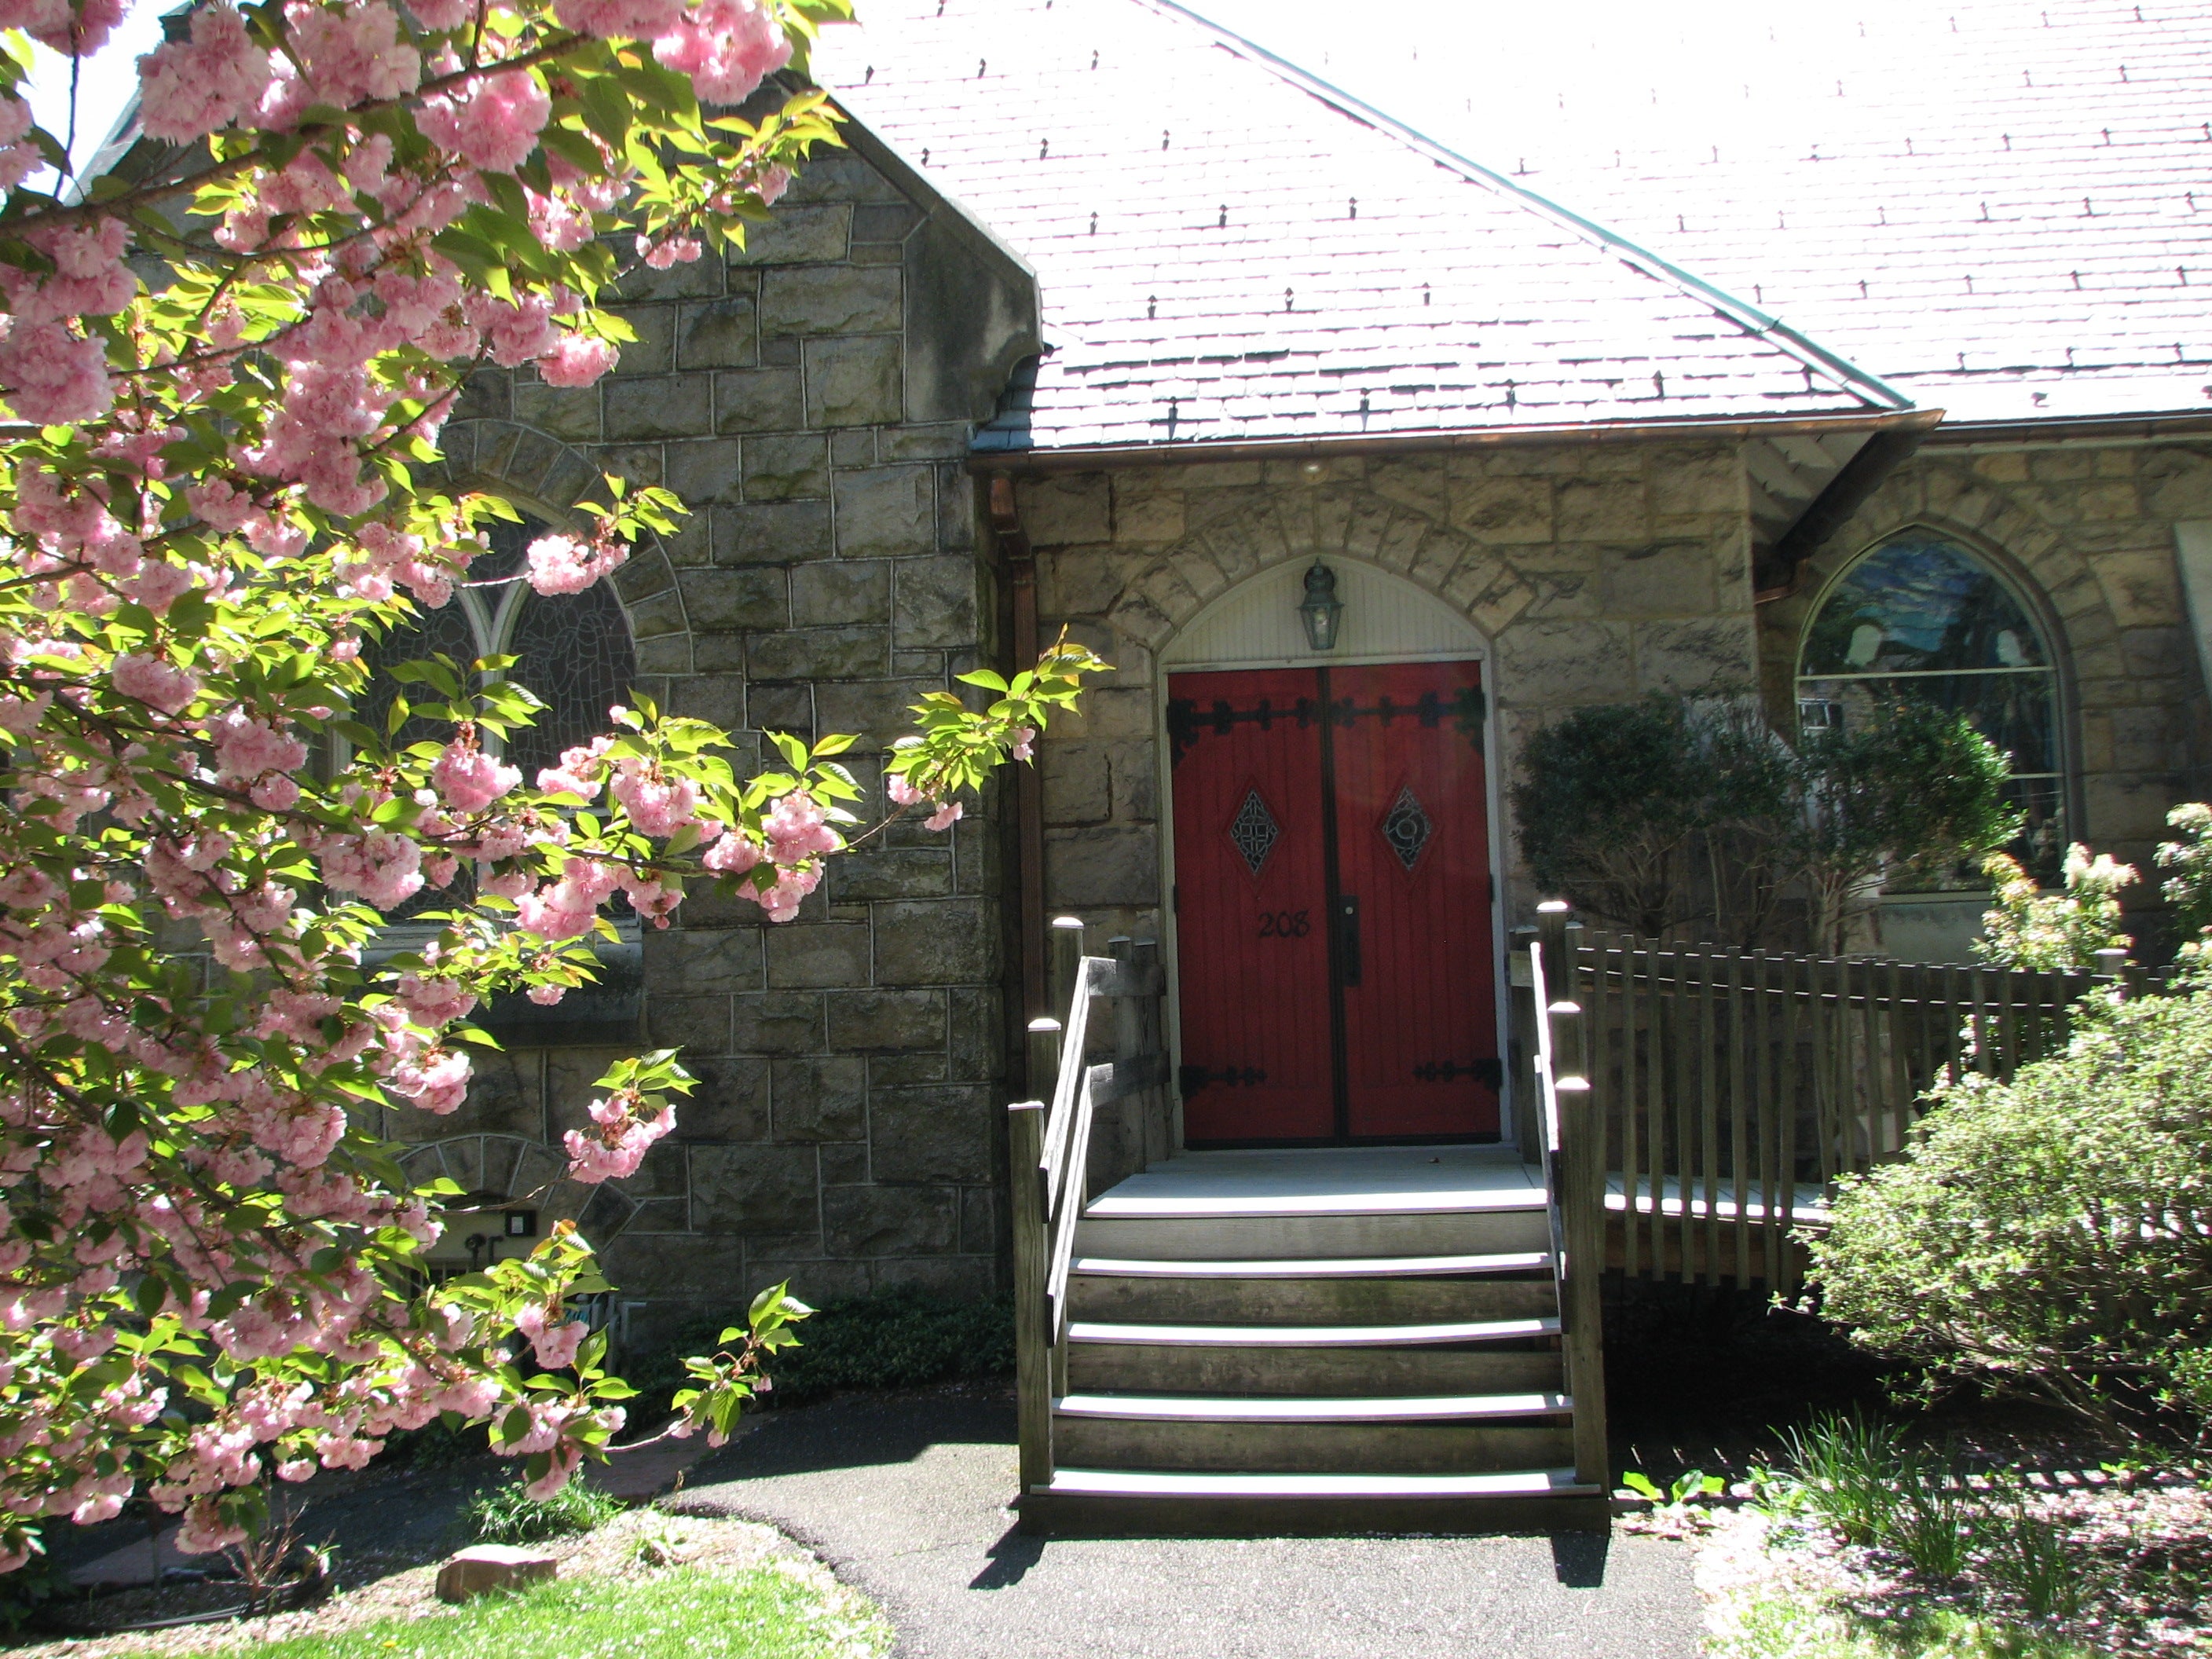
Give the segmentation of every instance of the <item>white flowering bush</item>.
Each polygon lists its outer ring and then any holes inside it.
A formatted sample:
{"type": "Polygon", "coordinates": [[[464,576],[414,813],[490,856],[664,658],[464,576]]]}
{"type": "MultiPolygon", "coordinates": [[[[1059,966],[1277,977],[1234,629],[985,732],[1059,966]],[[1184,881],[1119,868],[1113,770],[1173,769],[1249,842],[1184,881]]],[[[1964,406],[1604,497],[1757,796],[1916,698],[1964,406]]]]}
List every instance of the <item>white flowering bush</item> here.
{"type": "Polygon", "coordinates": [[[2088,968],[2100,950],[2129,948],[2132,939],[2121,925],[2124,919],[2118,893],[2139,879],[2138,870],[2076,843],[2070,846],[2063,863],[2061,890],[2047,894],[2018,861],[2003,852],[1990,853],[1981,862],[1982,873],[1991,884],[1992,908],[1984,914],[1984,934],[1972,943],[1979,959],[2002,968],[2039,971],[2088,968]]]}
{"type": "MultiPolygon", "coordinates": [[[[495,659],[404,664],[387,720],[368,721],[366,647],[471,581],[501,501],[427,484],[441,424],[471,370],[528,364],[555,386],[586,386],[614,364],[629,331],[600,302],[627,269],[684,261],[741,239],[833,124],[811,89],[751,122],[723,112],[788,64],[845,0],[289,0],[199,6],[183,35],[139,59],[143,131],[173,148],[149,168],[46,191],[30,182],[64,154],[18,96],[32,36],[81,59],[100,52],[126,0],[0,0],[0,1571],[21,1565],[52,1520],[102,1521],[137,1494],[182,1517],[183,1549],[221,1549],[259,1525],[266,1480],[366,1463],[390,1434],[441,1416],[480,1422],[543,1496],[619,1431],[627,1390],[567,1302],[603,1286],[584,1241],[561,1228],[530,1256],[426,1290],[419,1264],[453,1188],[411,1186],[370,1127],[379,1113],[450,1114],[469,1089],[471,1010],[501,990],[551,1003],[588,979],[615,896],[664,927],[692,883],[712,880],[787,921],[854,832],[861,791],[836,758],[851,740],[777,738],[767,769],[740,777],[725,734],[639,702],[532,779],[498,756],[537,706],[495,659]],[[428,941],[389,958],[368,950],[393,908],[414,903],[428,941]]],[[[1012,682],[972,675],[982,708],[938,693],[890,763],[894,812],[921,805],[945,829],[984,773],[1028,746],[1092,660],[1066,644],[1012,682]]],[[[671,1053],[619,1063],[565,1148],[576,1181],[623,1177],[670,1128],[687,1081],[671,1053]]],[[[577,532],[540,538],[520,577],[549,595],[587,588],[682,512],[674,496],[611,480],[577,532]]],[[[702,1362],[680,1431],[721,1431],[797,1309],[778,1292],[756,1309],[754,1340],[702,1362]]]]}

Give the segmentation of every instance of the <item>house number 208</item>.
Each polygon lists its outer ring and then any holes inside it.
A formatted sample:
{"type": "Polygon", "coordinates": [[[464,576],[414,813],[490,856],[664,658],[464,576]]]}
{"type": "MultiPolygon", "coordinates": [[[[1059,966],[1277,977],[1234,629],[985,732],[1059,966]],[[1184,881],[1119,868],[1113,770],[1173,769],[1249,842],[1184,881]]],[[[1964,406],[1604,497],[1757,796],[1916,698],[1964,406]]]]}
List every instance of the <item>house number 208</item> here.
{"type": "Polygon", "coordinates": [[[1310,912],[1302,909],[1295,911],[1263,912],[1260,914],[1259,938],[1304,938],[1310,933],[1310,912]]]}

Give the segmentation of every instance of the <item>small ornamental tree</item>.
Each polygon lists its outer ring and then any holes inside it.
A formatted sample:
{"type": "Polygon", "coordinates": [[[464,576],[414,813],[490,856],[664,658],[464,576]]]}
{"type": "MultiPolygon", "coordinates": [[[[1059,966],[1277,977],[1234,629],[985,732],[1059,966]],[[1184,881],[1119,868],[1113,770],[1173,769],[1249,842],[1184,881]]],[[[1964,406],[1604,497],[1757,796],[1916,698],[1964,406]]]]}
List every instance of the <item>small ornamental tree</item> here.
{"type": "MultiPolygon", "coordinates": [[[[716,881],[787,921],[852,835],[861,791],[835,758],[852,740],[776,738],[769,769],[740,777],[722,733],[640,702],[532,779],[497,757],[536,706],[495,659],[406,664],[387,720],[364,721],[365,647],[468,581],[501,501],[442,494],[424,481],[453,397],[472,368],[529,364],[554,386],[586,386],[614,364],[629,331],[599,303],[627,269],[697,258],[764,215],[810,146],[835,140],[820,95],[801,89],[754,122],[711,112],[745,101],[844,0],[310,0],[202,4],[180,38],[140,59],[139,123],[167,159],[62,193],[22,188],[35,169],[66,160],[17,95],[31,36],[82,58],[103,46],[123,0],[0,0],[0,285],[8,313],[0,360],[0,1569],[26,1562],[47,1518],[99,1522],[139,1493],[183,1520],[183,1549],[222,1548],[258,1524],[265,1480],[365,1463],[393,1429],[471,1419],[548,1494],[620,1428],[625,1389],[564,1299],[600,1285],[583,1240],[562,1229],[528,1257],[427,1290],[418,1265],[452,1187],[412,1188],[368,1125],[380,1104],[449,1114],[470,1086],[471,1010],[501,989],[550,1003],[588,979],[615,895],[662,927],[694,881],[716,881]],[[374,966],[368,951],[389,911],[429,892],[430,941],[374,966]]],[[[888,764],[890,805],[947,829],[969,789],[1073,698],[1088,654],[1064,645],[1010,683],[975,673],[980,708],[938,692],[888,764]]],[[[687,1079],[665,1052],[619,1063],[566,1147],[577,1181],[625,1176],[671,1127],[687,1079]]],[[[589,586],[682,511],[673,496],[611,479],[579,532],[536,540],[523,577],[544,594],[589,586]]],[[[750,1340],[701,1362],[678,1430],[726,1431],[757,1359],[800,1311],[776,1293],[758,1305],[750,1340]]]]}

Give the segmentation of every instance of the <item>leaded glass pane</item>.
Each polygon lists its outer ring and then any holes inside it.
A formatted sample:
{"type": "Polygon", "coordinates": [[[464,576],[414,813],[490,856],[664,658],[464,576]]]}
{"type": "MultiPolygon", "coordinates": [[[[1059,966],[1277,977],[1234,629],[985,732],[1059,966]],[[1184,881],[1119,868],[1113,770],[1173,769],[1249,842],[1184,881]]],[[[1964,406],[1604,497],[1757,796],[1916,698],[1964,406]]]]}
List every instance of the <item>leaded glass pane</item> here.
{"type": "Polygon", "coordinates": [[[1830,591],[1806,636],[1801,673],[1806,676],[2015,668],[2048,665],[2043,639],[2016,599],[1990,570],[1954,545],[1932,538],[1906,537],[1886,544],[1863,558],[1830,591]]]}
{"type": "MultiPolygon", "coordinates": [[[[2041,878],[2055,878],[2066,842],[2056,678],[2047,646],[2019,599],[1994,574],[1963,550],[1932,536],[1908,535],[1885,544],[1854,565],[1826,594],[1807,630],[1797,685],[1801,725],[1804,729],[1861,729],[1883,708],[1910,699],[1963,714],[2008,758],[2008,796],[2024,813],[2026,831],[2009,850],[2041,878]]],[[[1963,870],[1946,876],[1925,872],[1910,884],[1976,884],[1975,872],[1963,870]]]]}
{"type": "Polygon", "coordinates": [[[471,562],[468,578],[471,582],[494,580],[518,574],[523,568],[529,543],[549,532],[541,521],[526,517],[518,523],[492,519],[482,524],[489,550],[471,562]]]}
{"type": "Polygon", "coordinates": [[[579,594],[551,597],[526,592],[506,651],[518,659],[508,676],[533,692],[548,706],[532,727],[509,734],[507,756],[532,780],[539,769],[556,763],[562,750],[608,730],[608,708],[629,702],[638,670],[622,607],[604,580],[579,594]]]}
{"type": "MultiPolygon", "coordinates": [[[[385,731],[385,720],[396,696],[404,690],[411,704],[420,704],[439,696],[433,689],[421,685],[404,686],[384,672],[394,665],[443,653],[465,667],[485,653],[464,600],[457,597],[435,611],[418,607],[418,615],[366,645],[363,655],[374,672],[370,684],[356,707],[356,717],[378,732],[385,731]]],[[[397,747],[424,740],[443,744],[453,735],[450,724],[416,718],[410,720],[395,740],[397,747]]]]}

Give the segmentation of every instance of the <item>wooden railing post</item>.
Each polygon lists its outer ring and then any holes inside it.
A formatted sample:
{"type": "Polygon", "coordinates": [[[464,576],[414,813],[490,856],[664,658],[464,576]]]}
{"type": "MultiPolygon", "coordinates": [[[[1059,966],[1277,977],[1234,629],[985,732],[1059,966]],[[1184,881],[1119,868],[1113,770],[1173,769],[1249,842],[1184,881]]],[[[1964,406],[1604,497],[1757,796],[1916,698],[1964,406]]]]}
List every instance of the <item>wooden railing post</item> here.
{"type": "Polygon", "coordinates": [[[1052,1474],[1050,1336],[1046,1301],[1048,1247],[1042,1164],[1045,1104],[1031,1100],[1009,1108],[1010,1215],[1013,1261],[1020,1491],[1024,1495],[1049,1487],[1052,1474]]]}
{"type": "Polygon", "coordinates": [[[2128,953],[2124,948],[2108,948],[2094,951],[2095,972],[2098,976],[2116,985],[2124,997],[2130,994],[2127,978],[2128,953]]]}
{"type": "Polygon", "coordinates": [[[1610,1475],[1603,1357],[1601,1280],[1605,1228],[1603,1158],[1596,1133],[1595,1091],[1586,1076],[1562,1076],[1555,1085],[1560,1115],[1565,1169],[1561,1185],[1566,1213],[1564,1231],[1568,1256],[1562,1320],[1567,1384],[1575,1403],[1574,1425],[1575,1457],[1578,1480],[1605,1486],[1610,1475]]]}
{"type": "Polygon", "coordinates": [[[1060,1061],[1063,1027],[1060,1020],[1048,1016],[1032,1019],[1027,1026],[1027,1059],[1030,1078],[1038,1083],[1048,1097],[1055,1082],[1060,1061]]]}
{"type": "Polygon", "coordinates": [[[1085,925],[1079,917],[1064,915],[1053,918],[1050,929],[1049,958],[1051,971],[1052,1008],[1065,1022],[1071,1019],[1070,1004],[1077,990],[1084,951],[1085,925]]]}
{"type": "Polygon", "coordinates": [[[1136,1004],[1139,1018],[1139,1053],[1157,1058],[1161,1077],[1143,1097],[1143,1127],[1140,1168],[1171,1155],[1180,1143],[1173,1133],[1172,1097],[1165,1079],[1165,1049],[1161,1008],[1164,988],[1161,973],[1159,947],[1156,939],[1137,941],[1131,953],[1132,970],[1149,990],[1136,1004]]]}
{"type": "Polygon", "coordinates": [[[1538,907],[1543,973],[1539,992],[1548,1002],[1540,1013],[1548,1022],[1551,1092],[1557,1119],[1559,1169],[1554,1176],[1565,1259],[1559,1273],[1563,1354],[1568,1389],[1574,1401],[1574,1449],[1577,1480],[1606,1489],[1610,1475],[1603,1367],[1601,1282],[1605,1229],[1605,1152],[1594,1089],[1588,1073],[1589,1042],[1581,1004],[1575,995],[1581,929],[1571,928],[1568,906],[1553,900],[1538,907]]]}

